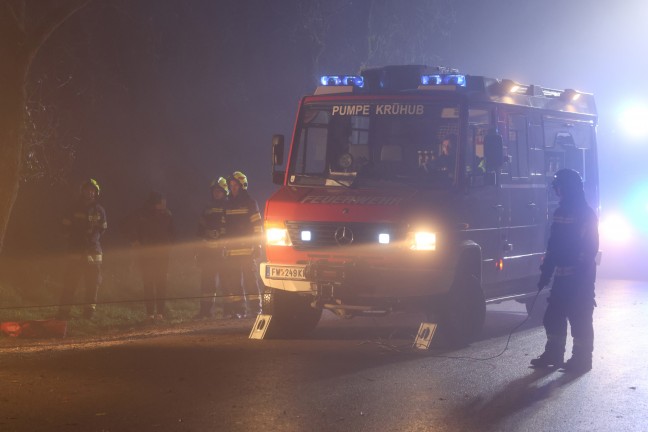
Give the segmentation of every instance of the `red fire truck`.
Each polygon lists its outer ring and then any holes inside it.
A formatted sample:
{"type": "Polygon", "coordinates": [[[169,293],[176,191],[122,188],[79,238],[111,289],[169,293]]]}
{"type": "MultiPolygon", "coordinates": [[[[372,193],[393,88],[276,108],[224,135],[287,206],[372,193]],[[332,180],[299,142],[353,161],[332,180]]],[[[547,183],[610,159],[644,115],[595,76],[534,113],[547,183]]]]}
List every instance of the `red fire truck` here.
{"type": "Polygon", "coordinates": [[[530,304],[537,292],[536,285],[547,239],[550,215],[559,203],[549,185],[556,170],[571,167],[582,174],[589,203],[598,209],[598,180],[596,134],[597,117],[593,95],[570,89],[558,90],[501,79],[461,74],[452,68],[407,65],[367,69],[359,75],[324,75],[314,94],[301,99],[287,160],[284,165],[284,136],[273,136],[273,181],[282,187],[265,203],[266,259],[259,268],[265,286],[264,309],[273,316],[273,328],[285,336],[303,335],[315,328],[325,308],[343,317],[380,315],[399,310],[423,311],[452,341],[467,342],[477,334],[483,324],[486,304],[514,300],[530,304]]]}

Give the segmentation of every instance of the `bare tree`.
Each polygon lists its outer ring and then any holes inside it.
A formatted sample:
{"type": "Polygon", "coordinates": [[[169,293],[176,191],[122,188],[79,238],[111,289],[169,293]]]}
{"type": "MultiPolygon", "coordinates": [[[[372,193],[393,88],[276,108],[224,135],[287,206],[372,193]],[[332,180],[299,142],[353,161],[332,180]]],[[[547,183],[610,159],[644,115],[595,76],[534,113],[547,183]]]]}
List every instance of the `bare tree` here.
{"type": "Polygon", "coordinates": [[[315,75],[321,72],[320,68],[322,63],[333,64],[343,62],[345,66],[360,69],[368,67],[389,64],[435,64],[439,59],[435,47],[446,38],[455,19],[452,0],[413,0],[406,2],[398,0],[299,0],[296,6],[298,13],[297,33],[306,36],[311,43],[312,63],[315,75]]]}
{"type": "Polygon", "coordinates": [[[0,154],[0,252],[12,209],[17,196],[23,164],[24,140],[26,129],[26,85],[29,71],[33,61],[41,48],[51,35],[68,19],[87,4],[91,0],[63,0],[48,4],[47,15],[39,19],[34,19],[34,10],[43,9],[43,3],[37,0],[0,0],[0,79],[0,154]]]}

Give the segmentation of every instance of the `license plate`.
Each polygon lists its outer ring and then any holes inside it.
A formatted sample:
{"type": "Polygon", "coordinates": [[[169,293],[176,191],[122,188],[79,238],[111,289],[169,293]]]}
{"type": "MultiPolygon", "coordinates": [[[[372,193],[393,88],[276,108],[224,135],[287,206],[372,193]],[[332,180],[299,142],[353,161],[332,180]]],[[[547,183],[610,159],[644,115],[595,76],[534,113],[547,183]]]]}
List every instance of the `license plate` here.
{"type": "Polygon", "coordinates": [[[266,277],[270,278],[279,279],[306,280],[304,272],[305,267],[297,266],[266,266],[266,277]]]}

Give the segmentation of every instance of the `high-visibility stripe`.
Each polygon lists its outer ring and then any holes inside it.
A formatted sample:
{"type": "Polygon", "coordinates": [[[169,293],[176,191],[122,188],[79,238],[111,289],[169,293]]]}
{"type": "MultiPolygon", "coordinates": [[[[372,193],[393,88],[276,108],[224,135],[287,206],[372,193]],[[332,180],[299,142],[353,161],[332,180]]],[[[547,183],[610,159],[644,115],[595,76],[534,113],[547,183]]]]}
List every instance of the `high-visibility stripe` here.
{"type": "Polygon", "coordinates": [[[100,254],[96,255],[88,255],[86,256],[88,264],[89,263],[98,263],[102,262],[102,255],[100,254]]]}
{"type": "Polygon", "coordinates": [[[231,249],[227,251],[228,256],[248,256],[252,254],[253,252],[253,248],[247,248],[243,249],[231,249]]]}
{"type": "Polygon", "coordinates": [[[555,271],[555,275],[558,276],[568,276],[573,275],[577,272],[576,271],[575,267],[571,266],[567,266],[563,267],[556,267],[555,271]]]}
{"type": "Polygon", "coordinates": [[[258,212],[256,213],[255,213],[250,216],[250,220],[251,222],[255,222],[261,220],[261,216],[258,212]]]}
{"type": "Polygon", "coordinates": [[[228,215],[240,215],[247,214],[249,213],[249,209],[245,208],[241,208],[243,209],[228,209],[224,212],[228,215]]]}
{"type": "Polygon", "coordinates": [[[209,208],[204,211],[204,214],[221,214],[225,212],[225,210],[221,208],[209,208]]]}

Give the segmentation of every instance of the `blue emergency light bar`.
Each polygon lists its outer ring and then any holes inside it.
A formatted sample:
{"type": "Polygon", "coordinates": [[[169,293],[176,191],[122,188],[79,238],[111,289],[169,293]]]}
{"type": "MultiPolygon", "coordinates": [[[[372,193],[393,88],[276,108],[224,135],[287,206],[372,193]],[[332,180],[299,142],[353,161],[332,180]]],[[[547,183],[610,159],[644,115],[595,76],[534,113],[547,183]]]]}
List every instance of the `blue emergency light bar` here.
{"type": "Polygon", "coordinates": [[[466,87],[466,79],[465,75],[457,74],[445,74],[441,75],[437,74],[438,75],[421,75],[421,84],[425,86],[444,85],[454,85],[464,87],[466,87]]]}
{"type": "Polygon", "coordinates": [[[344,75],[340,76],[336,75],[327,75],[321,77],[320,81],[321,85],[326,86],[353,86],[361,88],[364,86],[364,79],[362,76],[344,75]]]}

